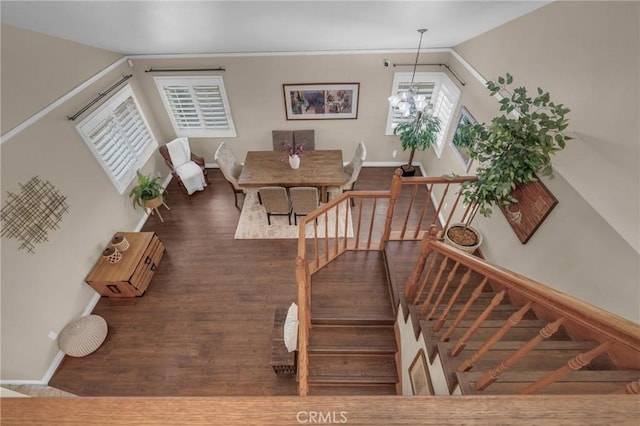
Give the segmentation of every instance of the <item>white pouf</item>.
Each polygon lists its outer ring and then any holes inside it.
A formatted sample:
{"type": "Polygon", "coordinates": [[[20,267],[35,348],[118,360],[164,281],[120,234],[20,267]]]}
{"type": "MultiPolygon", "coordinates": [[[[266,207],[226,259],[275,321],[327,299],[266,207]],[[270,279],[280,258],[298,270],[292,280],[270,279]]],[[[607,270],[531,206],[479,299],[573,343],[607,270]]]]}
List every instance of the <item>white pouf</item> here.
{"type": "Polygon", "coordinates": [[[58,340],[58,347],[66,354],[75,357],[82,357],[88,355],[98,349],[106,338],[108,329],[106,321],[101,317],[97,315],[90,315],[78,318],[69,323],[60,334],[58,340]]]}

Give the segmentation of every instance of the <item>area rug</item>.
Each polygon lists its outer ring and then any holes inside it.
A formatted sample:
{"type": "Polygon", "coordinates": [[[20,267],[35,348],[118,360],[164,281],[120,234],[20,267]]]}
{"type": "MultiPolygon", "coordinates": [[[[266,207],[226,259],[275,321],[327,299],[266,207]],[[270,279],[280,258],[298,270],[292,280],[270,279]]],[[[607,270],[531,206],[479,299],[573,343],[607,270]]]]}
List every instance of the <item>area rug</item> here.
{"type": "MultiPolygon", "coordinates": [[[[246,193],[242,209],[234,237],[236,239],[298,239],[298,226],[294,225],[293,214],[291,220],[292,224],[288,225],[288,220],[286,216],[271,216],[271,225],[268,224],[266,212],[263,206],[259,203],[257,191],[251,191],[246,193]]],[[[345,210],[348,206],[346,201],[338,205],[338,237],[345,237],[345,229],[348,237],[353,237],[353,228],[350,214],[345,227],[345,210]]],[[[336,220],[335,209],[327,214],[328,229],[329,237],[334,237],[336,220]]],[[[325,222],[324,216],[318,219],[318,237],[324,238],[325,222]]],[[[313,224],[308,224],[305,234],[308,239],[314,236],[313,224]]]]}

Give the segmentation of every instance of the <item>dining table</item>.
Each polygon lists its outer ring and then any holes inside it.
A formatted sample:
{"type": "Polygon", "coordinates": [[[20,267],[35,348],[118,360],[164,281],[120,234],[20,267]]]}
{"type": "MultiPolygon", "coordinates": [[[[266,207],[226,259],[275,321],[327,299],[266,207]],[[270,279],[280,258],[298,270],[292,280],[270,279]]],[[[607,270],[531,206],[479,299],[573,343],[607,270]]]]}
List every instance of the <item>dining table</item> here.
{"type": "Polygon", "coordinates": [[[300,165],[296,170],[290,166],[287,155],[284,151],[248,151],[241,173],[238,179],[238,185],[247,188],[257,188],[267,186],[281,186],[285,187],[312,186],[320,189],[320,200],[326,200],[327,188],[335,186],[340,187],[345,183],[345,179],[342,156],[342,150],[310,150],[304,152],[301,158],[300,165]]]}

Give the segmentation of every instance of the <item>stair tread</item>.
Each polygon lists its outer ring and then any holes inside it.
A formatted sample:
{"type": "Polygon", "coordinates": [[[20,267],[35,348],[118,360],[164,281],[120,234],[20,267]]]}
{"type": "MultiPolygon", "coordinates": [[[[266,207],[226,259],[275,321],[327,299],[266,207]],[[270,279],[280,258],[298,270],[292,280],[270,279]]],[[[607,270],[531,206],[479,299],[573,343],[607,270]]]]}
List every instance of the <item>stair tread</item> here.
{"type": "Polygon", "coordinates": [[[393,325],[395,322],[395,316],[387,315],[365,315],[345,317],[328,315],[321,315],[314,312],[311,320],[312,326],[323,325],[364,325],[362,326],[371,325],[393,325]]]}
{"type": "Polygon", "coordinates": [[[327,384],[319,383],[317,384],[309,383],[309,395],[323,395],[327,396],[332,395],[397,395],[396,387],[396,383],[383,383],[361,384],[352,384],[348,383],[338,384],[327,384]]]}
{"type": "Polygon", "coordinates": [[[395,355],[389,354],[327,354],[309,353],[309,377],[319,378],[320,377],[342,377],[347,381],[356,378],[359,380],[367,377],[371,380],[377,380],[381,378],[392,379],[397,380],[397,373],[395,359],[395,355]]]}
{"type": "Polygon", "coordinates": [[[357,385],[362,384],[394,384],[398,382],[397,377],[385,376],[358,376],[328,375],[309,375],[307,380],[310,385],[313,384],[317,385],[321,383],[334,384],[353,384],[357,385]]]}
{"type": "Polygon", "coordinates": [[[309,346],[318,347],[355,347],[372,346],[390,348],[396,349],[395,331],[393,327],[388,325],[382,326],[332,326],[314,325],[310,332],[309,346]]]}
{"type": "Polygon", "coordinates": [[[383,346],[350,346],[352,347],[344,346],[318,346],[308,345],[308,352],[310,353],[341,354],[394,354],[398,351],[395,347],[383,346]]]}

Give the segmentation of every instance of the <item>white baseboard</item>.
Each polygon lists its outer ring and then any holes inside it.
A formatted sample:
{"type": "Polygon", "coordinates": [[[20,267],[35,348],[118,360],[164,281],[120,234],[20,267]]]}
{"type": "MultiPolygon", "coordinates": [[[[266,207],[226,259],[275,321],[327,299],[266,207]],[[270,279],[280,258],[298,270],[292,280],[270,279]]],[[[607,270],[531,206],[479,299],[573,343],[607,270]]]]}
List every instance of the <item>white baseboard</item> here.
{"type": "Polygon", "coordinates": [[[64,358],[65,354],[61,351],[58,351],[53,361],[46,372],[41,381],[43,385],[44,384],[47,385],[55,372],[57,371],[57,369],[64,358]]]}
{"type": "Polygon", "coordinates": [[[35,380],[0,380],[0,386],[7,385],[44,385],[45,383],[35,380]]]}

